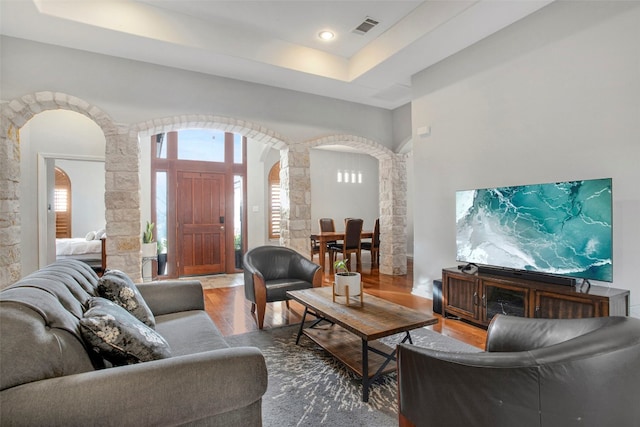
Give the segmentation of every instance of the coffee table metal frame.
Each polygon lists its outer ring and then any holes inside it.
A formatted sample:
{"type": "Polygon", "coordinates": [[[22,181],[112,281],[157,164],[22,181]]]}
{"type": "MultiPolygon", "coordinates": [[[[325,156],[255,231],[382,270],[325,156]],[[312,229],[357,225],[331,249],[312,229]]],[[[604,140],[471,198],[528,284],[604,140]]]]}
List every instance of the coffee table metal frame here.
{"type": "Polygon", "coordinates": [[[389,366],[391,362],[396,361],[396,350],[376,340],[380,338],[404,332],[404,336],[400,343],[412,342],[410,330],[437,323],[437,319],[424,313],[369,295],[365,295],[363,308],[331,302],[331,288],[316,288],[307,290],[287,292],[290,297],[304,306],[304,312],[296,340],[296,345],[304,334],[339,360],[349,369],[362,378],[362,401],[367,402],[369,398],[369,390],[373,382],[383,374],[395,371],[396,364],[389,366]],[[374,333],[368,325],[359,327],[353,325],[358,323],[358,317],[368,305],[394,321],[394,326],[386,329],[376,329],[374,333]],[[310,325],[305,328],[308,313],[317,319],[310,325]],[[316,298],[319,303],[316,307],[310,296],[316,298]]]}

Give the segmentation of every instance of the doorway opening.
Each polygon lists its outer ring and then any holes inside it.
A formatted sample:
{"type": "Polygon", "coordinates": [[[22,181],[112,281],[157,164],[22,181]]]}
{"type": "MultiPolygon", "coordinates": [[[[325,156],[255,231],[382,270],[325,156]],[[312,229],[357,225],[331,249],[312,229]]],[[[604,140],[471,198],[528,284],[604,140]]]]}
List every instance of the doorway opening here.
{"type": "Polygon", "coordinates": [[[151,136],[151,204],[152,220],[156,225],[156,237],[158,244],[158,275],[172,278],[184,276],[240,272],[242,255],[246,249],[246,145],[246,138],[239,134],[209,129],[185,129],[151,136]]]}

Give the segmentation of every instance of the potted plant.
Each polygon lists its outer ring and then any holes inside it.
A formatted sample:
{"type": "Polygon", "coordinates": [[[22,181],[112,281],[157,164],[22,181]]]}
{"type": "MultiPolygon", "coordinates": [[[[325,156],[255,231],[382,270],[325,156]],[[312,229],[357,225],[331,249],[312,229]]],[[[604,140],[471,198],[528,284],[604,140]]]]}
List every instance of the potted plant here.
{"type": "Polygon", "coordinates": [[[154,243],[153,236],[153,229],[155,224],[147,221],[145,230],[142,235],[142,239],[143,243],[142,248],[142,257],[157,257],[157,245],[155,241],[154,243]]]}
{"type": "Polygon", "coordinates": [[[235,267],[239,269],[243,268],[242,267],[242,234],[238,234],[234,236],[234,243],[235,263],[235,267]]]}
{"type": "Polygon", "coordinates": [[[157,243],[158,262],[157,268],[159,276],[165,274],[165,270],[167,261],[167,239],[163,239],[157,243]]]}
{"type": "Polygon", "coordinates": [[[359,272],[351,272],[348,268],[345,260],[339,260],[334,263],[335,277],[334,294],[342,296],[359,296],[361,293],[361,276],[359,272]]]}

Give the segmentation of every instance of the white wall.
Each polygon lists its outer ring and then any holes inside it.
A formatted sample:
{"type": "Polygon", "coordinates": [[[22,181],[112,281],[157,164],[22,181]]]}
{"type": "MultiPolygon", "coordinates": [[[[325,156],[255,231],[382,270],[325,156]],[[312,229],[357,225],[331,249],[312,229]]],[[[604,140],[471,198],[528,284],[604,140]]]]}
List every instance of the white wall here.
{"type": "Polygon", "coordinates": [[[105,216],[104,198],[105,180],[105,166],[104,162],[76,160],[62,160],[56,159],[55,165],[65,171],[70,178],[72,191],[72,237],[85,237],[88,232],[104,229],[106,225],[105,216]]]}
{"type": "MultiPolygon", "coordinates": [[[[414,163],[412,158],[407,159],[407,221],[406,225],[407,241],[407,256],[414,259],[414,241],[415,237],[414,230],[414,224],[415,220],[421,221],[423,216],[420,212],[414,212],[414,199],[416,186],[414,172],[414,163]],[[418,217],[415,217],[416,213],[418,217]]],[[[418,189],[422,187],[418,185],[418,189]]]]}
{"type": "Polygon", "coordinates": [[[312,149],[310,155],[311,191],[311,231],[319,231],[318,219],[323,218],[333,218],[337,231],[344,231],[344,217],[359,218],[364,219],[363,228],[369,231],[373,230],[375,219],[379,217],[378,176],[378,160],[368,155],[363,154],[312,149]],[[337,171],[361,171],[363,176],[362,183],[337,183],[337,171]]]}
{"type": "Polygon", "coordinates": [[[412,106],[414,137],[415,286],[423,286],[440,277],[442,268],[455,265],[454,191],[462,189],[593,178],[612,177],[614,205],[614,287],[631,290],[632,313],[640,318],[640,283],[636,279],[635,266],[640,238],[640,45],[640,2],[556,2],[476,45],[415,76],[413,80],[416,98],[412,106]],[[417,137],[415,129],[431,125],[431,135],[425,138],[417,137]]]}
{"type": "MultiPolygon", "coordinates": [[[[39,254],[38,213],[45,214],[46,208],[40,208],[38,201],[38,154],[54,160],[54,164],[61,159],[89,160],[102,159],[102,162],[91,162],[100,170],[79,179],[84,183],[78,183],[72,177],[72,187],[76,184],[81,187],[95,183],[96,190],[101,196],[92,209],[92,218],[102,218],[100,226],[104,227],[104,168],[105,138],[101,130],[93,121],[78,113],[61,110],[53,110],[37,114],[20,130],[21,164],[20,202],[21,206],[21,254],[39,254]]],[[[27,274],[37,269],[39,265],[39,256],[22,256],[22,274],[27,274]]],[[[83,217],[83,212],[74,210],[73,216],[83,217]]]]}
{"type": "Polygon", "coordinates": [[[349,134],[367,138],[392,148],[393,128],[391,112],[387,110],[299,92],[124,59],[2,36],[0,93],[3,100],[11,100],[37,91],[48,90],[72,95],[100,108],[117,123],[133,124],[160,118],[194,114],[208,114],[239,119],[257,123],[293,141],[302,141],[332,134],[349,134]]]}
{"type": "Polygon", "coordinates": [[[252,140],[248,140],[247,145],[247,196],[248,200],[247,207],[247,249],[266,244],[268,240],[267,215],[268,215],[267,197],[268,193],[268,174],[271,167],[275,161],[279,161],[279,151],[275,150],[269,150],[269,154],[266,159],[262,159],[263,152],[265,148],[263,144],[252,140]]]}

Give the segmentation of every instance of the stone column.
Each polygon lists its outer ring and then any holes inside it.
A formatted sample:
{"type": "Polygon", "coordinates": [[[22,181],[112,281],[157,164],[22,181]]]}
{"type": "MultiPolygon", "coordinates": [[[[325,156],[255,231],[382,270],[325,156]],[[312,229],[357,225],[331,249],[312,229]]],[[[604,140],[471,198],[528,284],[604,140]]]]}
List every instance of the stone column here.
{"type": "Polygon", "coordinates": [[[402,155],[391,155],[391,156],[379,159],[380,220],[380,273],[390,275],[402,275],[407,273],[407,254],[406,247],[407,243],[406,230],[407,204],[406,196],[407,186],[406,157],[402,155]]]}
{"type": "Polygon", "coordinates": [[[139,153],[138,134],[136,130],[129,130],[129,126],[121,125],[116,128],[113,133],[105,134],[106,139],[105,180],[105,205],[107,244],[107,260],[108,268],[121,270],[131,277],[133,281],[138,282],[142,281],[141,272],[140,200],[141,196],[140,189],[139,165],[140,159],[139,153]]]}
{"type": "Polygon", "coordinates": [[[282,203],[281,210],[282,217],[280,243],[284,246],[291,248],[306,256],[308,255],[309,243],[309,237],[311,230],[311,190],[310,167],[310,155],[308,146],[291,144],[289,147],[281,149],[280,166],[281,199],[282,203]]]}
{"type": "Polygon", "coordinates": [[[3,110],[0,120],[0,244],[0,289],[4,288],[18,280],[21,276],[21,258],[20,241],[21,233],[20,202],[20,162],[19,129],[11,123],[3,110]]]}

